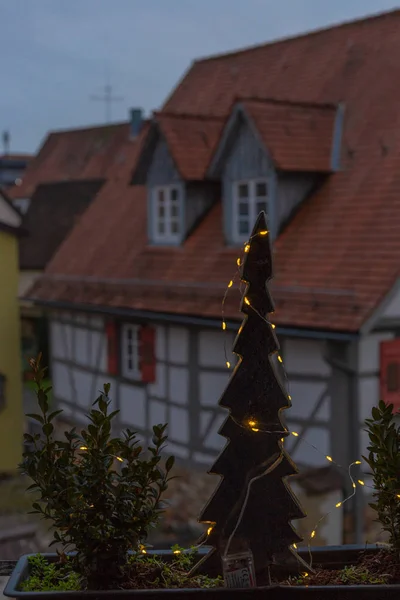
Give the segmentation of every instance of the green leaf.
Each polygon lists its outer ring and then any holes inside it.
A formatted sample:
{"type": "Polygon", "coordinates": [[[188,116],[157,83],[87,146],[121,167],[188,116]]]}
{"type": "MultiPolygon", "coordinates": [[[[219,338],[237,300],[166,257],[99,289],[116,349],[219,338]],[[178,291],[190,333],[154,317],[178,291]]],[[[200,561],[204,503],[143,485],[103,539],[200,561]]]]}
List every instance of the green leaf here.
{"type": "Polygon", "coordinates": [[[32,413],[27,413],[26,416],[41,423],[42,424],[44,423],[44,419],[41,415],[32,413]]]}
{"type": "Polygon", "coordinates": [[[51,421],[57,416],[63,412],[62,408],[53,412],[49,415],[47,420],[50,422],[51,421]]]}
{"type": "Polygon", "coordinates": [[[373,407],[372,410],[372,415],[373,419],[377,421],[380,420],[381,416],[381,414],[378,408],[377,407],[373,407]]]}
{"type": "Polygon", "coordinates": [[[175,460],[175,457],[171,455],[167,460],[166,463],[166,471],[169,472],[172,468],[174,464],[175,460]]]}
{"type": "Polygon", "coordinates": [[[42,428],[43,432],[46,436],[50,436],[53,432],[54,431],[54,427],[52,423],[45,423],[42,428]]]}
{"type": "Polygon", "coordinates": [[[40,389],[38,390],[37,391],[37,396],[39,405],[41,409],[44,414],[47,413],[48,409],[48,400],[46,395],[44,391],[40,389]]]}

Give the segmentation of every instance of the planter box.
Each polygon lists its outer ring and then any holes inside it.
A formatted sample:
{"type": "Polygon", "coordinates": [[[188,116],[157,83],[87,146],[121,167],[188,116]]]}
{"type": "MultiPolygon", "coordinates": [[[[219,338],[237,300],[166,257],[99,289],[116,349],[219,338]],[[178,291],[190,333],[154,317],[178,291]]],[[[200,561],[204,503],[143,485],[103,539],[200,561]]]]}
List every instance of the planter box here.
{"type": "MultiPolygon", "coordinates": [[[[101,600],[116,598],[138,600],[161,600],[163,596],[171,599],[184,600],[217,600],[221,599],[244,600],[299,600],[398,600],[400,596],[400,585],[323,586],[290,586],[276,585],[269,587],[260,587],[248,589],[232,589],[228,588],[212,589],[132,590],[69,592],[24,592],[19,590],[21,582],[26,579],[29,573],[28,555],[24,555],[19,560],[9,580],[3,593],[8,597],[24,600],[73,600],[82,599],[93,600],[97,598],[101,600]]],[[[312,549],[314,566],[320,565],[330,569],[337,569],[356,563],[359,556],[362,552],[375,553],[380,550],[375,546],[343,546],[339,547],[325,547],[312,549]]],[[[171,551],[164,551],[149,551],[149,554],[156,554],[169,561],[173,555],[171,551]]],[[[43,554],[50,562],[58,559],[57,554],[43,554]]],[[[308,552],[303,550],[298,553],[307,561],[308,552]]],[[[206,553],[207,549],[203,548],[199,550],[200,555],[206,553]]]]}

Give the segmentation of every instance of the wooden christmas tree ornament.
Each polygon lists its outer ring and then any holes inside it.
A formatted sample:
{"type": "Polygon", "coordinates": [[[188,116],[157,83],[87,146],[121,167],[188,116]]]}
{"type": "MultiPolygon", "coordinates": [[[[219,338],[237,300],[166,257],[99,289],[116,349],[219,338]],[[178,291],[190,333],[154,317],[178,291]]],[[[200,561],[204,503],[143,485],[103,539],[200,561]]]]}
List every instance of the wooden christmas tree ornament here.
{"type": "Polygon", "coordinates": [[[305,514],[286,482],[287,477],[298,472],[295,465],[283,447],[284,438],[290,434],[280,419],[282,411],[290,407],[291,403],[273,363],[273,357],[280,349],[272,324],[268,320],[268,314],[275,310],[267,285],[272,276],[272,257],[265,213],[261,212],[258,217],[246,249],[241,271],[241,279],[247,286],[241,302],[241,311],[245,316],[234,344],[233,351],[240,358],[218,404],[230,412],[218,433],[229,440],[209,472],[221,476],[221,481],[199,517],[199,521],[209,524],[207,544],[214,548],[194,567],[193,572],[213,573],[221,571],[221,558],[231,553],[248,548],[253,554],[256,573],[264,570],[279,557],[293,551],[293,545],[301,540],[290,524],[291,520],[303,518],[305,514]]]}

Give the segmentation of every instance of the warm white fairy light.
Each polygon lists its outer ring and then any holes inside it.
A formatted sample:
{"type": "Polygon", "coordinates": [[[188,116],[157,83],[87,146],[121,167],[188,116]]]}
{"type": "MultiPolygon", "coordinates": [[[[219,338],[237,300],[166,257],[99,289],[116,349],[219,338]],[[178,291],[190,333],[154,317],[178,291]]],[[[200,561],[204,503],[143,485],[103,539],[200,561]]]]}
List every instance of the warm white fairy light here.
{"type": "Polygon", "coordinates": [[[334,462],[332,457],[327,455],[325,458],[330,462],[334,462]]]}
{"type": "Polygon", "coordinates": [[[222,330],[226,330],[226,328],[227,326],[225,321],[222,321],[222,330]]]}
{"type": "Polygon", "coordinates": [[[281,356],[279,354],[278,357],[278,361],[281,363],[283,363],[283,360],[281,356]]]}
{"type": "Polygon", "coordinates": [[[246,296],[244,299],[245,304],[249,305],[250,307],[250,302],[248,298],[246,296]]]}
{"type": "Polygon", "coordinates": [[[228,283],[228,288],[231,288],[232,287],[234,282],[232,281],[234,280],[230,280],[229,285],[228,283]]]}
{"type": "Polygon", "coordinates": [[[88,450],[87,446],[80,446],[80,448],[79,449],[83,451],[84,451],[88,450]]]}
{"type": "Polygon", "coordinates": [[[244,248],[244,252],[247,253],[249,252],[250,248],[250,244],[246,244],[244,248]]]}
{"type": "Polygon", "coordinates": [[[231,363],[228,361],[226,361],[226,366],[229,370],[231,366],[231,363]]]}
{"type": "Polygon", "coordinates": [[[299,434],[297,432],[293,431],[290,433],[295,437],[299,437],[299,434]]]}

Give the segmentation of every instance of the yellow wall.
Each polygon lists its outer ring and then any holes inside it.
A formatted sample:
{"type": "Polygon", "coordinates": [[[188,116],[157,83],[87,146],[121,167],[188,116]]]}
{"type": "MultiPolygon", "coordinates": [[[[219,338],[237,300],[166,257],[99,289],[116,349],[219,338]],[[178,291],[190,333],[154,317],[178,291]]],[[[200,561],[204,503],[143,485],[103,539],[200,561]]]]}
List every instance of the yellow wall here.
{"type": "Polygon", "coordinates": [[[6,403],[5,408],[0,409],[0,473],[15,471],[22,455],[23,417],[21,371],[19,305],[17,300],[19,275],[18,266],[18,240],[16,236],[0,230],[0,372],[6,376],[6,384],[5,391],[6,403]]]}

